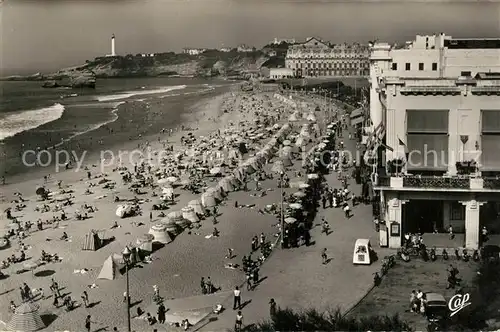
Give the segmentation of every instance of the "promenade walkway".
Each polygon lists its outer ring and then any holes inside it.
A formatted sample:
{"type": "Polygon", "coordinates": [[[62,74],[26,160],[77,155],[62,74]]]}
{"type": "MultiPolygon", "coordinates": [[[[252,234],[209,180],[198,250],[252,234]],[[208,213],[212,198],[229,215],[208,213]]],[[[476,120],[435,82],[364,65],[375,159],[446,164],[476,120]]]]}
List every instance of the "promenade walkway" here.
{"type": "MultiPolygon", "coordinates": [[[[359,238],[369,238],[379,257],[383,257],[388,254],[388,250],[379,248],[378,243],[378,234],[374,230],[370,205],[359,205],[353,208],[354,215],[350,219],[346,219],[343,212],[340,208],[320,208],[316,220],[316,226],[311,230],[312,240],[316,243],[309,247],[302,246],[298,248],[284,250],[276,249],[271,257],[263,266],[260,274],[265,280],[253,291],[242,291],[242,302],[249,303],[243,308],[244,326],[269,318],[269,299],[273,297],[279,306],[297,309],[316,308],[322,310],[339,307],[343,310],[347,310],[361,300],[373,284],[373,273],[380,269],[381,260],[369,266],[356,266],[352,264],[352,258],[355,240],[359,238]],[[328,235],[321,234],[320,222],[322,217],[327,218],[333,232],[328,235]],[[326,248],[331,261],[327,265],[322,265],[320,254],[322,248],[326,248]]],[[[229,330],[234,327],[236,312],[232,310],[232,297],[225,304],[226,310],[218,316],[200,323],[195,330],[200,331],[220,331],[229,330]]],[[[326,175],[326,180],[331,187],[337,188],[341,186],[336,173],[326,175]]],[[[348,131],[345,131],[343,141],[346,149],[355,152],[355,140],[348,140],[348,131]]],[[[354,178],[349,178],[349,188],[358,195],[361,191],[360,185],[356,185],[354,178]]]]}

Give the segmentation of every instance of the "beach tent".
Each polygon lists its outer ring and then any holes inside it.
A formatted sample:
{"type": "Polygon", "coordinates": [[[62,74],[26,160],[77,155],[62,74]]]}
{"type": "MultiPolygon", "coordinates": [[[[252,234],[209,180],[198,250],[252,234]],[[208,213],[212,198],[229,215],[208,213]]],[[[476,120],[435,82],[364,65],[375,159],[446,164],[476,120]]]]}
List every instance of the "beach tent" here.
{"type": "Polygon", "coordinates": [[[33,302],[29,301],[21,304],[15,309],[15,312],[10,322],[6,326],[8,330],[13,331],[37,331],[45,328],[46,327],[39,314],[39,305],[33,302]]]}
{"type": "MultiPolygon", "coordinates": [[[[163,244],[167,244],[171,242],[173,240],[169,233],[167,231],[166,225],[161,223],[152,226],[149,231],[149,234],[153,236],[155,238],[150,242],[158,242],[163,244]]],[[[152,248],[152,243],[151,245],[151,250],[152,248]]]]}
{"type": "Polygon", "coordinates": [[[225,178],[220,181],[219,180],[218,186],[222,188],[225,192],[229,192],[234,191],[234,189],[233,185],[230,180],[228,176],[227,178],[225,178]]]}
{"type": "Polygon", "coordinates": [[[85,235],[85,238],[83,244],[82,250],[86,250],[95,251],[99,249],[101,245],[101,240],[98,235],[98,234],[95,230],[91,230],[88,234],[85,235]]]}
{"type": "Polygon", "coordinates": [[[192,207],[195,213],[202,215],[206,214],[205,213],[205,210],[202,205],[200,201],[198,200],[191,200],[188,204],[188,206],[192,207]]]}
{"type": "Polygon", "coordinates": [[[217,204],[215,197],[214,192],[210,190],[207,190],[206,192],[202,194],[201,199],[202,205],[206,208],[211,208],[216,206],[217,204]]]}
{"type": "Polygon", "coordinates": [[[200,221],[193,208],[189,206],[187,206],[181,209],[182,213],[183,219],[191,221],[193,223],[199,222],[200,221]]]}
{"type": "Polygon", "coordinates": [[[141,237],[136,240],[137,248],[143,251],[145,251],[149,253],[152,252],[152,248],[153,240],[155,239],[154,235],[150,234],[145,234],[141,237]]]}
{"type": "Polygon", "coordinates": [[[102,279],[113,280],[116,278],[117,274],[120,274],[120,269],[124,264],[123,256],[116,254],[112,254],[107,258],[103,264],[100,272],[97,278],[98,279],[102,279]]]}
{"type": "Polygon", "coordinates": [[[167,216],[170,220],[170,221],[174,223],[179,227],[183,229],[188,227],[191,225],[191,221],[187,220],[183,218],[183,212],[181,211],[171,211],[167,216]]]}

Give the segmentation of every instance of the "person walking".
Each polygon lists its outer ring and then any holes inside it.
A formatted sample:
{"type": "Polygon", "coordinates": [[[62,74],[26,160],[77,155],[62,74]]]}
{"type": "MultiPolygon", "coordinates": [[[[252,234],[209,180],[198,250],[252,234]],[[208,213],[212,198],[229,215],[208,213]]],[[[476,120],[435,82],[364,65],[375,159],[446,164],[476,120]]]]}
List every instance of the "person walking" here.
{"type": "Polygon", "coordinates": [[[324,248],[321,253],[322,263],[323,265],[327,263],[328,262],[327,249],[328,248],[324,248]]]}
{"type": "Polygon", "coordinates": [[[164,324],[166,319],[166,309],[164,304],[162,302],[158,308],[158,313],[157,311],[158,317],[158,321],[160,324],[164,324]]]}
{"type": "Polygon", "coordinates": [[[82,299],[84,304],[85,308],[88,308],[89,303],[88,300],[88,293],[85,291],[84,291],[81,296],[82,299]]]}
{"type": "Polygon", "coordinates": [[[351,215],[351,211],[349,206],[348,203],[345,203],[345,205],[343,209],[345,214],[345,216],[348,220],[349,219],[351,215]]]}
{"type": "Polygon", "coordinates": [[[234,295],[233,310],[240,309],[241,305],[241,291],[237,285],[234,290],[234,295]]]}
{"type": "Polygon", "coordinates": [[[91,331],[91,323],[92,323],[91,319],[91,315],[87,315],[86,319],[85,320],[85,329],[89,332],[91,331]]]}
{"type": "Polygon", "coordinates": [[[249,291],[253,290],[252,279],[251,273],[247,273],[246,276],[246,285],[247,291],[249,291]]]}
{"type": "Polygon", "coordinates": [[[242,331],[243,321],[243,316],[241,311],[238,311],[237,316],[236,314],[235,331],[242,331]]]}

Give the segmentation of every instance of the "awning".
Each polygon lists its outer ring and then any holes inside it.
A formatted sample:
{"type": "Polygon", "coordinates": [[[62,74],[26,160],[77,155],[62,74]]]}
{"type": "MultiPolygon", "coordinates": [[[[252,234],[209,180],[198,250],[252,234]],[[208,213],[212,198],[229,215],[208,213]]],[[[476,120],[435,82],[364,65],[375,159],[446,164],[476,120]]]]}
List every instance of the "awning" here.
{"type": "Polygon", "coordinates": [[[360,124],[362,124],[364,121],[365,120],[363,116],[359,117],[352,119],[351,117],[351,125],[354,126],[360,124]]]}
{"type": "Polygon", "coordinates": [[[358,117],[363,115],[363,109],[359,108],[361,109],[357,109],[351,112],[350,117],[351,119],[354,118],[358,117]]]}

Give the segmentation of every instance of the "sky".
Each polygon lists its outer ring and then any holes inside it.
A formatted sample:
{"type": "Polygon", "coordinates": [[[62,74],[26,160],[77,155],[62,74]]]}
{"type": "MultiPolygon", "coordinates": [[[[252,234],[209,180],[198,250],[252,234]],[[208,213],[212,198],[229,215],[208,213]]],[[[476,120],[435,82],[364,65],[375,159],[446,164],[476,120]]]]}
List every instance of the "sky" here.
{"type": "Polygon", "coordinates": [[[173,51],[179,51],[184,47],[204,47],[208,48],[233,47],[243,43],[253,46],[260,47],[277,37],[303,39],[313,35],[335,43],[346,42],[366,42],[374,39],[390,42],[412,40],[416,34],[428,34],[444,32],[455,37],[500,37],[500,2],[478,0],[474,1],[457,0],[439,1],[392,0],[388,1],[367,0],[363,1],[292,0],[5,0],[0,3],[0,76],[52,71],[64,67],[81,64],[90,59],[110,53],[110,36],[116,34],[116,50],[119,55],[173,51]]]}

